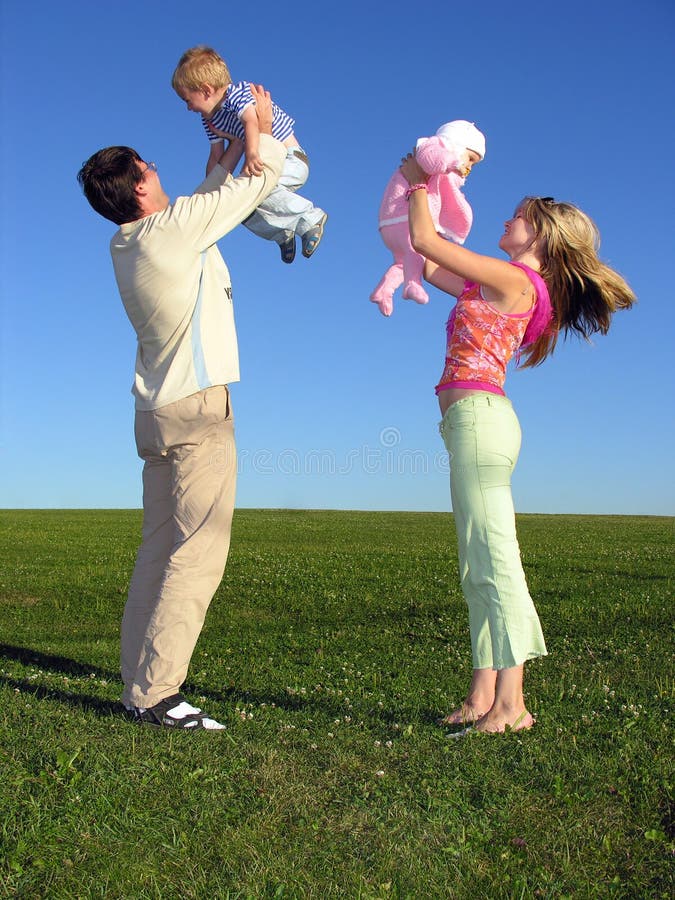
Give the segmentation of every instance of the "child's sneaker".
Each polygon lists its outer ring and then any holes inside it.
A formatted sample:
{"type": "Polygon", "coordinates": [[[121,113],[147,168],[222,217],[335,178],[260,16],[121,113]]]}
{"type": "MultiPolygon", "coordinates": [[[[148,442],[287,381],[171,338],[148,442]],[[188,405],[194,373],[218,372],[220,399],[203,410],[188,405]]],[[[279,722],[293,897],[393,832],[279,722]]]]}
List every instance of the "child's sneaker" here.
{"type": "Polygon", "coordinates": [[[289,264],[294,261],[296,250],[296,246],[295,233],[291,232],[287,232],[285,241],[280,244],[281,258],[283,262],[289,264]]]}
{"type": "Polygon", "coordinates": [[[322,219],[314,226],[302,235],[302,253],[305,258],[310,258],[316,250],[322,238],[324,226],[327,220],[327,214],[324,213],[322,219]]]}

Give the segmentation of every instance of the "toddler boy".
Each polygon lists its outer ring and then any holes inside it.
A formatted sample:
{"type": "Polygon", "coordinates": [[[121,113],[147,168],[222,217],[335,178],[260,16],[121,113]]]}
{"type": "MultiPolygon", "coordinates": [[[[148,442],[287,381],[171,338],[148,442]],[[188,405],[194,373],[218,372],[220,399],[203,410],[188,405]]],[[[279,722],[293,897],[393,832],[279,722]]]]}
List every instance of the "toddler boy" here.
{"type": "MultiPolygon", "coordinates": [[[[248,81],[233,83],[226,63],[213,48],[201,45],[188,50],[183,54],[173,75],[172,85],[178,96],[185,101],[189,110],[200,114],[211,146],[207,164],[207,175],[223,154],[224,140],[240,142],[246,159],[240,174],[259,175],[263,170],[258,148],[259,132],[254,100],[248,81]]],[[[293,263],[296,249],[296,233],[301,239],[303,257],[310,258],[320,243],[327,216],[324,211],[296,192],[307,180],[309,172],[308,159],[294,135],[294,120],[281,108],[273,104],[272,134],[287,147],[285,164],[277,187],[243,224],[259,237],[279,243],[283,263],[293,263]]]]}

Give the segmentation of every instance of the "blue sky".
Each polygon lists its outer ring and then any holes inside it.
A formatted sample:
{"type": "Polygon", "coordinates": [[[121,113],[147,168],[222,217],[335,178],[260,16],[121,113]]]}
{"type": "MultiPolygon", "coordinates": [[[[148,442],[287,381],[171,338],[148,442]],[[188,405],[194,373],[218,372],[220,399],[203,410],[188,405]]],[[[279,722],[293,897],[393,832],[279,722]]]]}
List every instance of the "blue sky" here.
{"type": "Polygon", "coordinates": [[[393,317],[385,320],[367,297],[390,260],[376,230],[379,199],[390,174],[415,140],[455,117],[474,120],[487,136],[487,156],[468,179],[465,191],[475,213],[467,247],[496,255],[503,222],[524,194],[544,194],[575,202],[595,219],[602,233],[602,256],[628,279],[641,302],[616,318],[611,334],[589,346],[568,341],[539,369],[510,373],[506,388],[520,416],[524,439],[513,488],[519,512],[673,514],[672,312],[674,91],[675,9],[670,1],[616,2],[425,4],[346,2],[305,7],[259,1],[254,5],[213,4],[206,13],[176,0],[38,3],[2,2],[1,407],[2,507],[136,507],[141,505],[140,469],[133,442],[132,380],[136,341],[118,298],[107,247],[114,227],[90,211],[74,179],[81,162],[102,146],[126,143],[157,164],[169,196],[189,193],[200,180],[208,149],[197,115],[188,113],[169,87],[171,72],[184,48],[207,42],[223,53],[235,79],[261,80],[296,121],[296,134],[311,158],[310,178],[303,192],[330,213],[324,241],[314,257],[284,267],[275,248],[240,228],[219,242],[233,279],[243,381],[232,387],[240,460],[239,507],[449,510],[448,478],[433,387],[441,371],[450,298],[433,289],[426,308],[397,298],[393,317]]]}

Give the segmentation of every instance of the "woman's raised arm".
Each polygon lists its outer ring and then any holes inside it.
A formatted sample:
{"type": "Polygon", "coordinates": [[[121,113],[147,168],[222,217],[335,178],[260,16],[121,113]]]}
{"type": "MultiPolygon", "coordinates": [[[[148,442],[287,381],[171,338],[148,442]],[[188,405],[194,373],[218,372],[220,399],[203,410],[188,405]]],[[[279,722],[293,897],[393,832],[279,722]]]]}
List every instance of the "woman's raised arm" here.
{"type": "MultiPolygon", "coordinates": [[[[499,259],[478,254],[442,238],[436,231],[429,209],[426,190],[420,188],[409,195],[409,223],[412,247],[430,262],[462,279],[478,283],[492,289],[494,293],[493,302],[510,302],[519,297],[529,282],[523,271],[499,259]]],[[[426,184],[427,176],[413,157],[409,156],[401,167],[401,172],[411,185],[426,184]]],[[[458,284],[454,279],[449,293],[453,293],[458,284]]],[[[438,277],[435,270],[430,271],[438,277]]],[[[445,290],[441,283],[440,288],[445,290]]]]}

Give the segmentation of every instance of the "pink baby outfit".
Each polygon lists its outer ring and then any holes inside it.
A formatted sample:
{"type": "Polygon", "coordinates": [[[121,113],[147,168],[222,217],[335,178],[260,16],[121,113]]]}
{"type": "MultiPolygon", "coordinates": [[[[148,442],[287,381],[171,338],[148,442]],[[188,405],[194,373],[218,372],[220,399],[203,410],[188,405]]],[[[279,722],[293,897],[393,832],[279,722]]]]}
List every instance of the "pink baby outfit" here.
{"type": "Polygon", "coordinates": [[[521,347],[530,344],[550,328],[553,314],[546,284],[538,273],[521,263],[510,262],[525,272],[535,288],[536,297],[531,309],[522,314],[506,314],[501,312],[483,298],[478,283],[466,282],[465,287],[450,315],[447,325],[447,346],[445,366],[435,393],[451,388],[466,388],[504,395],[503,387],[508,363],[521,347]]]}
{"type": "MultiPolygon", "coordinates": [[[[379,229],[383,241],[392,254],[395,261],[387,270],[370,297],[371,301],[378,304],[382,313],[388,317],[393,312],[393,293],[403,283],[403,297],[421,303],[428,303],[428,295],[422,284],[424,258],[412,249],[408,224],[408,204],[405,197],[409,184],[398,170],[391,178],[385,190],[379,212],[379,229]]],[[[458,243],[463,243],[471,228],[473,216],[471,207],[460,190],[466,180],[455,169],[459,161],[458,157],[450,154],[439,138],[432,137],[417,149],[416,158],[422,168],[431,175],[427,188],[430,213],[437,231],[445,237],[458,243]]]]}

